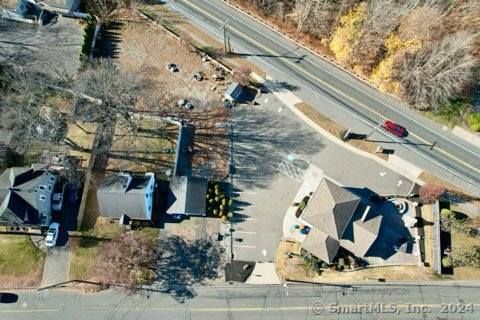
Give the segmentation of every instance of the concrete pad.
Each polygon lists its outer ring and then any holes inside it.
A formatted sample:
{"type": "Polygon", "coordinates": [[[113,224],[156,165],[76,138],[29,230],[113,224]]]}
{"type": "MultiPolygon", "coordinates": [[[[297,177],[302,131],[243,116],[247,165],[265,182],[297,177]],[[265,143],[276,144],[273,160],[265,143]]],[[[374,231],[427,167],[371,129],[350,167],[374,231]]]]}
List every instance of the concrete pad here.
{"type": "Polygon", "coordinates": [[[395,168],[395,172],[398,172],[403,175],[407,177],[414,178],[418,178],[423,171],[424,170],[420,168],[405,160],[394,154],[389,156],[388,161],[390,168],[394,167],[395,168]]]}
{"type": "Polygon", "coordinates": [[[271,285],[276,284],[280,284],[282,283],[276,271],[275,264],[273,263],[260,262],[255,264],[254,270],[246,282],[248,284],[266,284],[271,285]]]}

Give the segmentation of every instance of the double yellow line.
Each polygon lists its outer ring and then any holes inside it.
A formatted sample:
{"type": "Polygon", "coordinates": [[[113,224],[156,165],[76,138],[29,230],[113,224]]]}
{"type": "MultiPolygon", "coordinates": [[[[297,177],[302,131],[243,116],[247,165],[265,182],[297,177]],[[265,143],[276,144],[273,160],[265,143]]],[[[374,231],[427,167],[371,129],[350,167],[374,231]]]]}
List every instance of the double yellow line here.
{"type": "MultiPolygon", "coordinates": [[[[348,96],[323,80],[301,68],[287,59],[282,57],[278,57],[293,68],[312,79],[318,82],[332,90],[336,93],[353,102],[361,106],[376,115],[380,118],[385,120],[385,117],[376,111],[352,97],[348,96]]],[[[229,30],[233,31],[241,38],[246,41],[251,43],[272,55],[278,55],[278,54],[249,36],[240,32],[231,25],[229,25],[229,30]]],[[[436,149],[453,160],[480,174],[480,168],[475,167],[443,149],[436,147],[436,149]]],[[[220,24],[220,26],[224,22],[222,21],[200,7],[194,4],[191,1],[187,0],[184,3],[199,12],[220,24]]],[[[422,142],[428,145],[433,145],[433,143],[412,132],[410,134],[422,142]]],[[[428,127],[425,129],[431,131],[428,127]]]]}

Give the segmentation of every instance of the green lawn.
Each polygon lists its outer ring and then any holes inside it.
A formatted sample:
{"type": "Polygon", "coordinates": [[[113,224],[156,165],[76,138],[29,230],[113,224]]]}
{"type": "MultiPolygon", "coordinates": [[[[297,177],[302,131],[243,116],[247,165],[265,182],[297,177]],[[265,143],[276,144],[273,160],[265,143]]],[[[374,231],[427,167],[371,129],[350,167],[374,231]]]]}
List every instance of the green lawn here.
{"type": "Polygon", "coordinates": [[[43,264],[45,256],[45,253],[38,249],[32,242],[29,236],[17,235],[0,235],[0,278],[2,283],[6,282],[32,284],[40,281],[43,269],[43,264]]]}

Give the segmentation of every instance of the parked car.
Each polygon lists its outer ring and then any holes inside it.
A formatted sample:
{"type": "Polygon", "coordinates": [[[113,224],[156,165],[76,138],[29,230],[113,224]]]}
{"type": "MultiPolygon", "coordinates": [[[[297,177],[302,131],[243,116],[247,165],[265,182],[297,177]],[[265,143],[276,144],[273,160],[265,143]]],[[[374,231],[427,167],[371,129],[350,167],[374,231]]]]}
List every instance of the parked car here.
{"type": "Polygon", "coordinates": [[[384,129],[397,136],[403,138],[407,136],[408,134],[407,129],[402,126],[390,120],[385,120],[382,126],[384,129]]]}
{"type": "Polygon", "coordinates": [[[62,210],[64,194],[65,192],[65,185],[60,186],[58,183],[57,185],[52,196],[52,210],[56,211],[60,211],[62,210]]]}
{"type": "Polygon", "coordinates": [[[55,222],[50,225],[45,238],[45,243],[47,247],[52,247],[56,245],[56,242],[58,238],[60,224],[55,222]]]}

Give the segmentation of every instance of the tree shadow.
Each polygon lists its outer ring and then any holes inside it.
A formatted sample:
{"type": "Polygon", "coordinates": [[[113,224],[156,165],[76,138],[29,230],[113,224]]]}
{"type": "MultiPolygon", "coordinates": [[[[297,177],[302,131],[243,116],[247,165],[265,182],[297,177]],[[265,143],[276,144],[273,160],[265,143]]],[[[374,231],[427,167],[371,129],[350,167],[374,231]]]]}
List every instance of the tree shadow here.
{"type": "Polygon", "coordinates": [[[297,91],[301,88],[299,86],[292,84],[286,81],[274,80],[266,80],[264,84],[264,90],[268,92],[274,93],[275,92],[290,92],[297,91]]]}
{"type": "Polygon", "coordinates": [[[206,281],[216,279],[221,262],[221,252],[218,246],[212,240],[202,239],[191,241],[187,241],[177,236],[174,236],[161,240],[160,246],[161,256],[158,261],[156,270],[157,276],[156,280],[152,287],[158,291],[170,294],[176,300],[181,303],[196,296],[194,286],[204,284],[206,281]]]}
{"type": "Polygon", "coordinates": [[[121,30],[123,26],[123,22],[119,21],[112,21],[102,30],[101,35],[99,41],[100,43],[98,48],[100,56],[106,58],[111,58],[113,59],[118,58],[119,52],[119,44],[122,40],[121,39],[121,30]]]}
{"type": "MultiPolygon", "coordinates": [[[[235,188],[246,189],[254,187],[264,188],[270,185],[272,178],[280,173],[280,164],[291,155],[296,159],[308,159],[322,148],[321,136],[307,126],[303,126],[289,113],[273,113],[259,108],[254,110],[249,107],[234,109],[234,124],[229,135],[231,141],[233,158],[231,167],[231,171],[236,177],[235,188]]],[[[292,166],[305,168],[309,164],[303,160],[300,162],[292,162],[292,166]]]]}

